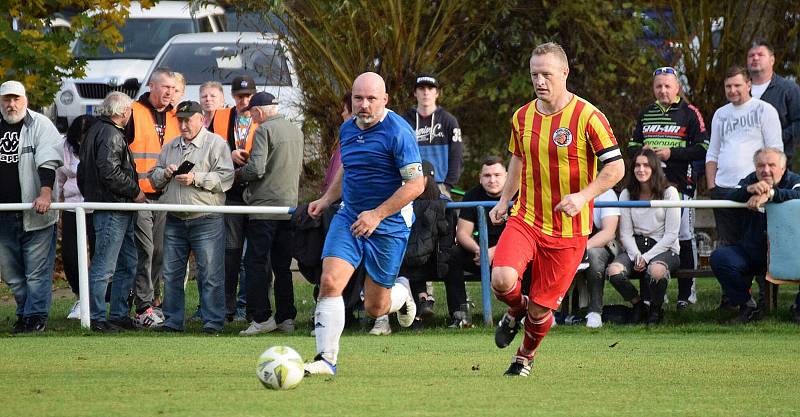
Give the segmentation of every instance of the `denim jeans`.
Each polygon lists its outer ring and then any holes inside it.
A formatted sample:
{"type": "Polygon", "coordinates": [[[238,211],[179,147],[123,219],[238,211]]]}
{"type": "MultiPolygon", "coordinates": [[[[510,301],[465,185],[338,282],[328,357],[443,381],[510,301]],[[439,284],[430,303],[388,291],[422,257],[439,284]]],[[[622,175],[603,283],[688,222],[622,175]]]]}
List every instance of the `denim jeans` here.
{"type": "Polygon", "coordinates": [[[23,227],[23,218],[21,212],[0,212],[0,276],[9,286],[14,296],[17,305],[16,315],[26,318],[30,317],[47,318],[52,299],[51,289],[55,258],[55,224],[42,229],[26,232],[23,227]]]}
{"type": "Polygon", "coordinates": [[[294,320],[297,312],[294,303],[294,298],[292,276],[290,269],[291,260],[290,245],[290,220],[255,220],[251,219],[248,223],[246,237],[248,244],[245,257],[247,300],[247,313],[257,322],[263,322],[269,319],[272,314],[269,298],[269,294],[272,282],[272,275],[266,266],[270,265],[275,277],[275,320],[279,323],[288,319],[294,320]]]}
{"type": "Polygon", "coordinates": [[[732,245],[719,248],[713,252],[710,258],[711,267],[722,289],[723,294],[728,297],[729,302],[734,305],[743,305],[751,298],[750,292],[753,276],[757,274],[765,274],[767,267],[766,260],[751,256],[745,249],[738,245],[732,245]]]}
{"type": "Polygon", "coordinates": [[[225,232],[223,214],[210,214],[194,219],[182,220],[168,213],[166,220],[164,239],[164,276],[165,286],[162,310],[165,316],[165,326],[175,330],[183,331],[185,327],[185,303],[184,280],[188,258],[190,251],[194,253],[197,265],[197,278],[200,291],[201,316],[204,328],[219,330],[223,328],[225,315],[224,279],[225,232]]]}
{"type": "Polygon", "coordinates": [[[105,298],[110,278],[113,278],[111,285],[109,320],[121,320],[128,316],[129,310],[127,299],[132,288],[137,266],[137,253],[134,237],[134,227],[136,220],[136,213],[132,212],[106,211],[96,211],[93,215],[93,224],[95,232],[95,250],[89,269],[90,301],[90,316],[92,320],[104,321],[106,317],[106,305],[105,298]]]}

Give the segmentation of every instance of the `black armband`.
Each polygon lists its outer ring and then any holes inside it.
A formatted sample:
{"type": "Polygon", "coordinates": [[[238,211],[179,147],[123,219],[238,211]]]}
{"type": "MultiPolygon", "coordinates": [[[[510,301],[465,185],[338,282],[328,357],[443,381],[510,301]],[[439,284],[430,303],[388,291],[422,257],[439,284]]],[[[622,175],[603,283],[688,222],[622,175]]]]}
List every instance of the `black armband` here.
{"type": "Polygon", "coordinates": [[[39,167],[37,170],[41,185],[41,187],[50,187],[52,190],[55,182],[55,170],[48,168],[39,167]]]}

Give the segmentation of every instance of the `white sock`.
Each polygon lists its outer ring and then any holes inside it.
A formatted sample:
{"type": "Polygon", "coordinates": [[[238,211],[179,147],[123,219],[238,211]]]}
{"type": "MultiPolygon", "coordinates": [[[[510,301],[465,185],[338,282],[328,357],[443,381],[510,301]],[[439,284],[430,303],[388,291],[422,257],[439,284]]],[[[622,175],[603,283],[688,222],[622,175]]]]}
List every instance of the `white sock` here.
{"type": "Polygon", "coordinates": [[[390,308],[389,313],[393,313],[399,311],[404,305],[406,301],[409,296],[410,292],[407,278],[403,277],[397,277],[395,285],[391,289],[390,294],[391,304],[390,308]]]}
{"type": "Polygon", "coordinates": [[[337,297],[319,297],[315,311],[315,336],[317,349],[317,353],[333,364],[336,364],[339,347],[339,341],[345,325],[345,308],[342,295],[337,297]]]}

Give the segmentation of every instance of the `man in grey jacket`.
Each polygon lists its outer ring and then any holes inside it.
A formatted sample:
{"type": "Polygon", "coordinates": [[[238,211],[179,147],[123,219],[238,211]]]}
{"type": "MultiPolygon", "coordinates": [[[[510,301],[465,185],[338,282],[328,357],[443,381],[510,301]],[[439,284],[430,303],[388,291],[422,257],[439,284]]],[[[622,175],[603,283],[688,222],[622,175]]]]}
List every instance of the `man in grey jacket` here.
{"type": "MultiPolygon", "coordinates": [[[[270,332],[277,329],[287,332],[293,331],[296,314],[290,265],[291,261],[289,234],[291,225],[288,216],[278,217],[258,214],[249,216],[246,238],[248,242],[245,258],[245,267],[247,294],[247,314],[253,318],[250,326],[239,334],[245,336],[270,332]],[[276,310],[273,317],[268,297],[271,276],[266,267],[270,264],[275,277],[275,298],[276,310]]],[[[253,96],[247,109],[259,126],[256,131],[250,157],[245,166],[237,170],[237,180],[249,182],[243,194],[245,202],[251,206],[286,206],[293,207],[297,205],[299,181],[302,168],[303,150],[303,136],[301,131],[278,112],[277,100],[270,93],[260,92],[253,96]]]]}
{"type": "MultiPolygon", "coordinates": [[[[95,249],[89,271],[91,330],[95,332],[109,333],[141,327],[142,323],[131,320],[129,316],[128,297],[132,288],[137,268],[137,250],[134,238],[135,234],[136,212],[124,211],[100,210],[93,214],[93,226],[95,230],[95,249]],[[105,296],[112,276],[110,307],[110,313],[107,321],[105,296]]],[[[78,169],[78,185],[86,202],[128,203],[132,202],[143,203],[146,197],[139,187],[133,157],[126,140],[124,128],[131,117],[132,99],[122,92],[110,92],[103,101],[102,114],[98,122],[89,129],[85,142],[81,147],[80,163],[78,169]]]]}
{"type": "Polygon", "coordinates": [[[51,289],[55,257],[55,224],[58,219],[58,212],[49,210],[51,202],[55,201],[58,192],[55,180],[55,170],[63,164],[63,148],[60,143],[61,136],[51,121],[43,115],[29,109],[25,88],[19,81],[5,81],[0,87],[0,176],[0,203],[33,203],[34,211],[0,211],[0,275],[12,290],[17,305],[16,312],[17,318],[11,333],[40,332],[45,330],[52,298],[51,289]]]}
{"type": "MultiPolygon", "coordinates": [[[[162,330],[179,332],[184,330],[185,303],[184,280],[189,252],[195,253],[198,273],[197,281],[200,292],[201,315],[204,333],[215,334],[222,330],[225,318],[224,273],[225,233],[223,215],[219,213],[202,213],[170,211],[166,217],[164,237],[164,274],[165,286],[163,306],[165,321],[162,330]]],[[[233,185],[234,172],[230,151],[225,141],[221,137],[206,130],[203,121],[202,107],[195,101],[185,101],[176,106],[180,135],[163,147],[155,167],[149,173],[149,179],[155,189],[164,192],[159,199],[160,204],[175,204],[221,206],[225,204],[225,192],[233,185]],[[191,166],[187,169],[183,164],[188,162],[191,166]]]]}

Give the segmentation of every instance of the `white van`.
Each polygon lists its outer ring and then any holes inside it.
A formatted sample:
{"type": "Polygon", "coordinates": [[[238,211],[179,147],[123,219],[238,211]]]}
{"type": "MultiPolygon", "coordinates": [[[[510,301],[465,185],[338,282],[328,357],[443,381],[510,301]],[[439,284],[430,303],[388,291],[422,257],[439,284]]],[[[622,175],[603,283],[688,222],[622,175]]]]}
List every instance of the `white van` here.
{"type": "Polygon", "coordinates": [[[78,41],[73,47],[74,56],[87,58],[86,76],[82,79],[64,79],[55,100],[56,114],[56,124],[62,131],[76,117],[83,114],[96,114],[100,103],[110,91],[122,91],[134,98],[141,84],[146,83],[145,73],[162,46],[175,35],[184,33],[207,32],[218,32],[224,30],[224,9],[214,5],[206,5],[192,9],[187,1],[161,1],[149,9],[143,9],[138,1],[131,1],[129,17],[120,29],[123,39],[121,52],[113,52],[106,48],[100,48],[94,53],[85,50],[85,45],[78,41]]]}
{"type": "MultiPolygon", "coordinates": [[[[169,40],[156,57],[146,75],[147,80],[155,68],[164,67],[183,74],[187,82],[184,99],[199,101],[199,86],[206,81],[217,81],[223,85],[226,106],[234,106],[230,85],[235,76],[246,75],[253,77],[258,91],[267,91],[279,100],[279,112],[298,125],[302,125],[302,114],[300,109],[301,91],[291,57],[279,41],[278,36],[271,33],[245,32],[222,32],[220,33],[199,33],[178,35],[169,40]]],[[[137,97],[148,91],[148,86],[144,83],[137,94],[137,97]]]]}

